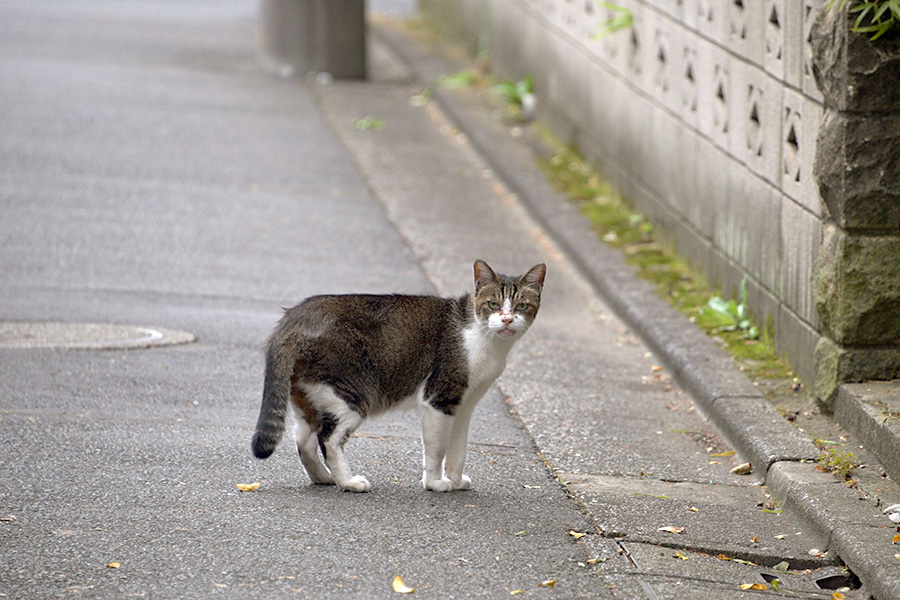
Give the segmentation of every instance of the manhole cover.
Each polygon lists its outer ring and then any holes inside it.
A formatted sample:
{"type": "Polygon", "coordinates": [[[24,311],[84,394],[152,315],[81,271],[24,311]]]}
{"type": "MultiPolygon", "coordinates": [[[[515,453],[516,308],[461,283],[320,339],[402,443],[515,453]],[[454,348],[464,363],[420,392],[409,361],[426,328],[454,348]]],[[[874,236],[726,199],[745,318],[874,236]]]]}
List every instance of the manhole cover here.
{"type": "Polygon", "coordinates": [[[197,340],[194,335],[186,332],[153,327],[84,323],[48,322],[0,322],[0,348],[53,348],[76,349],[134,349],[168,345],[189,343],[197,340]]]}

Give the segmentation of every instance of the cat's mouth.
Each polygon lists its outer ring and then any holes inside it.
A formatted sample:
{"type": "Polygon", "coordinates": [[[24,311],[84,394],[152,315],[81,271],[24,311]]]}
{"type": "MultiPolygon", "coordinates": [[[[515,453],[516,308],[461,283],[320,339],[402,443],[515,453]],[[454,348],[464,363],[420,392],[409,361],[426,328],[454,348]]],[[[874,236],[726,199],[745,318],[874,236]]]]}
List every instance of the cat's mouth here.
{"type": "Polygon", "coordinates": [[[515,336],[517,332],[509,327],[507,326],[497,331],[496,334],[502,338],[507,338],[515,336]]]}

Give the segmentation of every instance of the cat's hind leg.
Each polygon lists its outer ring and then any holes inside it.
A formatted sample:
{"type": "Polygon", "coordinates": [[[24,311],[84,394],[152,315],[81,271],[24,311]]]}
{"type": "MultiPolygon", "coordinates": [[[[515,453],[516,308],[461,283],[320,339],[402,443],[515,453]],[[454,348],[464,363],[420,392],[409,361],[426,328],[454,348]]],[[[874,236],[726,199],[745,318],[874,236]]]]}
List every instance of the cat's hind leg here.
{"type": "Polygon", "coordinates": [[[292,399],[291,406],[294,419],[292,431],[302,465],[313,483],[323,485],[334,485],[335,481],[332,475],[319,458],[318,438],[310,424],[317,421],[316,415],[302,391],[295,388],[292,393],[292,399]]]}
{"type": "Polygon", "coordinates": [[[371,484],[364,476],[352,474],[344,455],[344,446],[349,437],[362,423],[363,417],[338,396],[331,387],[323,384],[306,386],[305,390],[318,414],[318,442],[328,468],[336,484],[344,491],[367,492],[371,489],[371,484]]]}
{"type": "Polygon", "coordinates": [[[319,444],[325,458],[325,462],[333,477],[336,484],[344,491],[361,492],[368,492],[371,488],[371,484],[364,476],[358,475],[354,476],[351,472],[343,451],[344,446],[349,437],[362,422],[362,417],[354,413],[344,414],[339,418],[327,413],[323,417],[323,424],[319,434],[319,444]]]}

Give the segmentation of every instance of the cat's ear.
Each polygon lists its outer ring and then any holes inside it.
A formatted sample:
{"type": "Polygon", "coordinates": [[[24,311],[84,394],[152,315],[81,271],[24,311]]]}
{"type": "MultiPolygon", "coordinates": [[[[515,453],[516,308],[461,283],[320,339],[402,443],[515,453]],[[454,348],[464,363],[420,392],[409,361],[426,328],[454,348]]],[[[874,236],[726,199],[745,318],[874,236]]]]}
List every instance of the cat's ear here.
{"type": "Polygon", "coordinates": [[[480,259],[475,261],[474,266],[474,274],[475,290],[477,291],[485,285],[498,282],[499,278],[487,263],[480,259]]]}
{"type": "Polygon", "coordinates": [[[535,287],[540,294],[543,286],[546,273],[546,265],[542,263],[533,267],[524,275],[519,279],[519,283],[524,287],[535,287]]]}

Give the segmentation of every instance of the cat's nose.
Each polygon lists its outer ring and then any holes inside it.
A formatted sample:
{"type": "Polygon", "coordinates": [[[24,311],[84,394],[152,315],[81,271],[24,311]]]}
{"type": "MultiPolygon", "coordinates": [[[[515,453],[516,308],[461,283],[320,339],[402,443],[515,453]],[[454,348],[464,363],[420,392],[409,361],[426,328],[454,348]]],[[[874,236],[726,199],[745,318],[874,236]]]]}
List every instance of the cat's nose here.
{"type": "Polygon", "coordinates": [[[507,324],[511,323],[514,319],[513,315],[509,313],[502,313],[500,318],[502,323],[507,324]]]}

